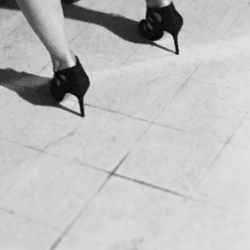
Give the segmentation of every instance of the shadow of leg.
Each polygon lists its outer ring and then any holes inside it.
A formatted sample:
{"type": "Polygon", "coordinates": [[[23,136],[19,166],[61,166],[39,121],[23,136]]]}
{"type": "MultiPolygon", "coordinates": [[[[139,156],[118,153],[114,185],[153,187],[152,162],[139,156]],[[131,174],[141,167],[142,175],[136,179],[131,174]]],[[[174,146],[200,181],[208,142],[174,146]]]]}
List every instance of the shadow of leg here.
{"type": "Polygon", "coordinates": [[[42,77],[24,72],[18,72],[12,69],[0,69],[0,86],[1,86],[15,92],[19,96],[24,100],[34,105],[45,106],[56,107],[69,112],[73,114],[79,115],[78,113],[67,108],[58,103],[51,97],[48,86],[49,78],[42,77]]]}
{"type": "MultiPolygon", "coordinates": [[[[110,13],[106,13],[99,11],[93,10],[76,5],[64,5],[64,11],[65,17],[70,19],[75,20],[81,21],[94,24],[101,26],[105,28],[122,39],[129,42],[137,44],[142,44],[149,45],[174,53],[173,51],[158,44],[154,42],[149,41],[141,37],[138,31],[138,22],[134,20],[121,16],[110,13]]],[[[6,1],[7,0],[0,0],[5,2],[0,6],[3,8],[15,10],[19,9],[14,0],[10,0],[6,1]]]]}

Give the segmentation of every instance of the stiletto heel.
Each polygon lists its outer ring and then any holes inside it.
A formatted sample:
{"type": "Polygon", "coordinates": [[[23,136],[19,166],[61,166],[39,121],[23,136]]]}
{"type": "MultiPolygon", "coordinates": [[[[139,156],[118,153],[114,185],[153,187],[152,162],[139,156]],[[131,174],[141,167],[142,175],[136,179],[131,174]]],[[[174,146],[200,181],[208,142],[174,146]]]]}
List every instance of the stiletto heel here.
{"type": "Polygon", "coordinates": [[[178,34],[174,34],[171,36],[173,36],[175,47],[176,55],[179,55],[179,51],[178,38],[178,34]]]}
{"type": "Polygon", "coordinates": [[[145,38],[151,41],[155,41],[159,39],[163,36],[164,32],[165,31],[171,34],[174,40],[176,54],[179,54],[178,35],[178,34],[182,27],[184,22],[182,17],[176,9],[172,1],[168,6],[162,7],[156,8],[158,7],[147,7],[146,18],[146,19],[140,21],[139,25],[138,26],[140,34],[145,38]]]}
{"type": "Polygon", "coordinates": [[[70,68],[69,68],[55,72],[53,78],[50,83],[50,91],[52,95],[57,102],[61,102],[66,94],[67,93],[69,93],[77,97],[79,103],[81,115],[83,117],[85,116],[84,107],[84,102],[83,100],[86,93],[90,85],[89,79],[87,75],[79,61],[78,57],[76,57],[76,65],[70,68]]]}
{"type": "Polygon", "coordinates": [[[85,117],[84,102],[84,101],[83,97],[78,97],[78,100],[80,108],[80,112],[82,117],[85,117]]]}

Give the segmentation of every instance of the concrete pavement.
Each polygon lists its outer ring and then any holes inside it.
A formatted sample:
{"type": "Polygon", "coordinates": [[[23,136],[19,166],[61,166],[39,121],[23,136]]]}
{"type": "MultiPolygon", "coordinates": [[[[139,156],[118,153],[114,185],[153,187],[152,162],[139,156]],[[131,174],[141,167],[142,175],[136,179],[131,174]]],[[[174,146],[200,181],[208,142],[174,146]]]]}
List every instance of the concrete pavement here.
{"type": "Polygon", "coordinates": [[[47,83],[53,74],[48,54],[19,11],[12,1],[2,2],[0,8],[0,222],[0,250],[218,250],[230,250],[249,249],[250,211],[250,141],[250,67],[250,5],[248,0],[175,1],[175,5],[184,17],[184,26],[180,36],[180,56],[172,54],[173,40],[167,35],[155,45],[147,44],[137,33],[137,22],[144,17],[145,5],[143,1],[82,0],[73,6],[65,6],[66,26],[71,47],[79,57],[91,80],[91,87],[86,96],[86,118],[80,118],[77,101],[72,95],[58,106],[50,96],[47,83]]]}

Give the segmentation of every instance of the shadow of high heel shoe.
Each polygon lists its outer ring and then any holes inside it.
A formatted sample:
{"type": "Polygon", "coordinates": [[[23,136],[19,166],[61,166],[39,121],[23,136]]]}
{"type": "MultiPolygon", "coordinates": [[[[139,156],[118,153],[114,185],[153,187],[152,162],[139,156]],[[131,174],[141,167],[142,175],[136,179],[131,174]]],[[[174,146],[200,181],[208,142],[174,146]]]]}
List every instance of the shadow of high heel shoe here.
{"type": "Polygon", "coordinates": [[[15,92],[19,96],[26,101],[34,105],[53,107],[56,107],[74,114],[79,116],[78,113],[65,107],[58,103],[51,97],[48,86],[49,78],[42,77],[24,72],[18,72],[12,69],[0,69],[0,86],[8,89],[15,92]]]}
{"type": "Polygon", "coordinates": [[[149,41],[140,36],[138,30],[138,22],[123,16],[117,15],[110,13],[106,13],[98,11],[85,8],[80,6],[74,5],[64,6],[64,11],[65,17],[71,19],[90,23],[102,26],[104,27],[125,41],[137,44],[145,44],[160,48],[169,52],[175,52],[156,43],[149,41]]]}
{"type": "MultiPolygon", "coordinates": [[[[137,44],[142,44],[149,45],[174,53],[173,51],[158,44],[154,42],[149,41],[141,37],[138,31],[138,22],[134,20],[127,18],[123,16],[117,15],[110,13],[106,13],[99,11],[86,8],[76,5],[67,5],[63,6],[65,17],[74,20],[81,21],[98,25],[103,27],[107,29],[114,34],[126,41],[137,44]]],[[[19,9],[15,2],[12,0],[0,0],[4,2],[0,6],[2,8],[17,10],[19,9]]]]}

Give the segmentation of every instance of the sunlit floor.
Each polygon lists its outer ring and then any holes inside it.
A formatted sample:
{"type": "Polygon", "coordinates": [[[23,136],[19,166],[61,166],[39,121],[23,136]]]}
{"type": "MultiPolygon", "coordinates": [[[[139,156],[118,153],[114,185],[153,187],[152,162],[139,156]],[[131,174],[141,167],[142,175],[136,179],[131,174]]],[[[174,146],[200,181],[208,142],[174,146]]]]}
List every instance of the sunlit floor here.
{"type": "Polygon", "coordinates": [[[184,17],[185,24],[180,35],[180,56],[173,54],[173,40],[167,35],[155,44],[149,44],[137,34],[137,23],[145,14],[145,4],[143,0],[95,0],[83,0],[72,6],[65,6],[66,24],[68,35],[72,49],[78,55],[91,79],[91,87],[86,96],[86,118],[80,118],[77,100],[71,95],[58,106],[49,95],[48,82],[53,73],[48,54],[12,1],[5,1],[0,8],[0,229],[0,250],[229,250],[250,249],[250,114],[250,9],[249,0],[224,0],[176,1],[175,5],[184,17]]]}

